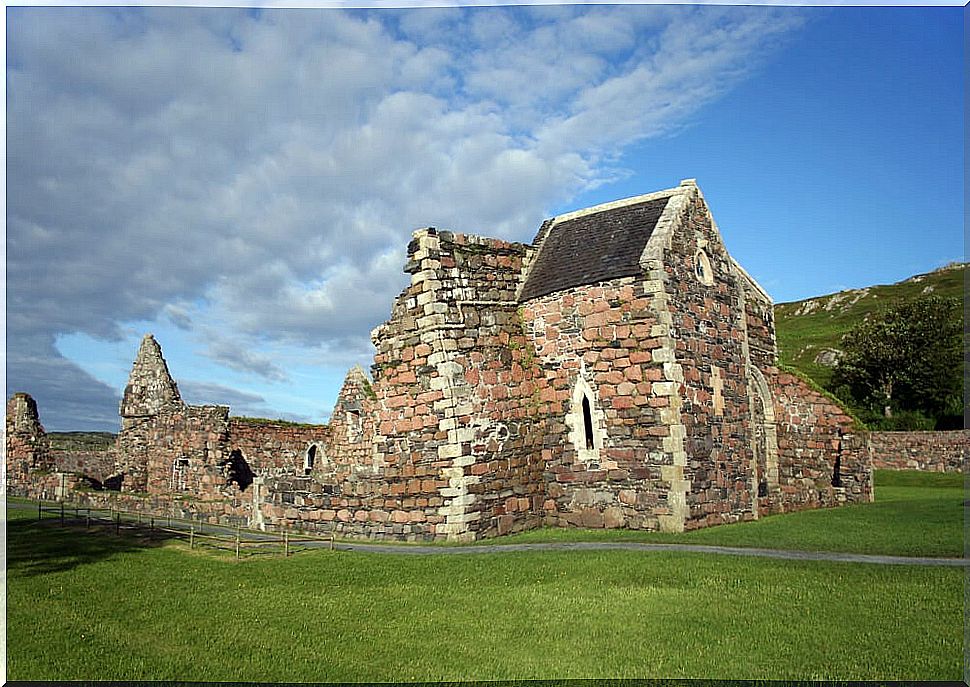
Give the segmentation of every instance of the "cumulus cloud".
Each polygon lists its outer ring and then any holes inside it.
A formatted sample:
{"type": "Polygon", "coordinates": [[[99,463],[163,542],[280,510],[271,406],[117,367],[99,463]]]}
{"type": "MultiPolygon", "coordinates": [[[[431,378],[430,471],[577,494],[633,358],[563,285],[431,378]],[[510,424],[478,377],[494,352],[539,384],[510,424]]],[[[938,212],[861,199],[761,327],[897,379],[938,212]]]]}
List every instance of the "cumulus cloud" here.
{"type": "Polygon", "coordinates": [[[255,352],[249,347],[241,345],[240,341],[216,334],[210,328],[209,333],[209,345],[205,355],[215,361],[237,371],[249,372],[270,381],[288,381],[288,375],[267,356],[255,352]]]}
{"type": "MultiPolygon", "coordinates": [[[[284,382],[287,374],[259,348],[260,342],[296,344],[320,350],[364,350],[369,331],[387,317],[393,296],[406,284],[403,252],[412,229],[427,225],[529,241],[548,208],[618,173],[608,166],[625,145],[688,123],[691,114],[746,75],[762,54],[798,23],[794,13],[767,8],[564,7],[466,8],[380,11],[97,8],[11,8],[8,26],[8,339],[10,384],[55,393],[44,366],[73,367],[52,347],[56,336],[77,332],[117,341],[128,322],[165,318],[179,328],[206,337],[208,358],[263,379],[284,382]],[[206,317],[219,320],[221,336],[205,335],[206,317]],[[27,365],[27,353],[42,362],[27,365]]],[[[77,409],[87,400],[108,409],[108,395],[74,366],[57,392],[77,409]]]]}

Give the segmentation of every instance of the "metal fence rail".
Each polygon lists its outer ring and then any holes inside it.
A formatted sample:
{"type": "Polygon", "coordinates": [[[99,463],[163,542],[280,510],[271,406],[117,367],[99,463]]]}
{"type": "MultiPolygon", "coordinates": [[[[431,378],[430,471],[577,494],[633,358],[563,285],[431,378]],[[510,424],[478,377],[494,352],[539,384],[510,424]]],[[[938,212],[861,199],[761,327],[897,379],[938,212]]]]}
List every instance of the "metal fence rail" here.
{"type": "Polygon", "coordinates": [[[156,533],[189,542],[190,549],[201,546],[222,550],[234,551],[236,559],[240,558],[244,550],[251,549],[250,555],[257,553],[282,553],[285,558],[293,553],[327,544],[330,550],[334,550],[335,538],[332,534],[328,537],[291,536],[288,531],[283,531],[278,538],[265,533],[236,527],[233,534],[230,528],[168,516],[157,516],[117,509],[95,508],[62,502],[47,506],[44,501],[37,501],[38,522],[44,520],[46,514],[58,519],[61,525],[84,522],[86,529],[90,529],[92,525],[113,527],[116,534],[120,534],[122,529],[148,532],[151,538],[156,533]]]}

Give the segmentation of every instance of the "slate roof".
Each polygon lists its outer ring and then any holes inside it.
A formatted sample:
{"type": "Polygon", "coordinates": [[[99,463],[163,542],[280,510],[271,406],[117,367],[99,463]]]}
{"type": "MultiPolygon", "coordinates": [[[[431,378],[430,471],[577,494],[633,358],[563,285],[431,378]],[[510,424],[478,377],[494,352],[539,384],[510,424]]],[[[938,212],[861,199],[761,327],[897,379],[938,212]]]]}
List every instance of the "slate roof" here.
{"type": "Polygon", "coordinates": [[[558,291],[640,273],[639,259],[670,197],[662,197],[583,215],[553,224],[548,230],[519,297],[522,302],[558,291]]]}

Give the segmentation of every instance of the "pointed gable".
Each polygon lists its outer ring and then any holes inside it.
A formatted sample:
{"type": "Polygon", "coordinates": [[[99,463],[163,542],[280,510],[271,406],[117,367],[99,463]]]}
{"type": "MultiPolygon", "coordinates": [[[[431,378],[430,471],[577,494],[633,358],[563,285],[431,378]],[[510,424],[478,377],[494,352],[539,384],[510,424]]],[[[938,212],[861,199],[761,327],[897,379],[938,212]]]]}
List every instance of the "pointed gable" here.
{"type": "Polygon", "coordinates": [[[145,417],[155,415],[165,406],[173,403],[182,404],[181,398],[176,384],[170,375],[160,347],[151,334],[146,334],[142,341],[131,371],[121,404],[120,413],[123,417],[145,417]]]}

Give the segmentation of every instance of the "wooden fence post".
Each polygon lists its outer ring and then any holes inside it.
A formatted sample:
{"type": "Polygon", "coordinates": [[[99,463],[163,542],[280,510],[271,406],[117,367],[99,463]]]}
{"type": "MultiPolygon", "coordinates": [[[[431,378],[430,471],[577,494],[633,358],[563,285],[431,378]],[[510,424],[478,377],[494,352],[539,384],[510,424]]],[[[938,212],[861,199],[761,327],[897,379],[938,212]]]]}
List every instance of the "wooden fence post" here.
{"type": "Polygon", "coordinates": [[[238,529],[235,540],[235,556],[238,561],[240,554],[240,539],[238,529]]]}
{"type": "Polygon", "coordinates": [[[65,506],[63,501],[61,501],[60,508],[61,512],[60,513],[60,517],[61,525],[63,525],[65,521],[65,506]]]}
{"type": "Polygon", "coordinates": [[[284,531],[284,557],[288,557],[289,552],[288,539],[288,532],[284,531]]]}
{"type": "Polygon", "coordinates": [[[39,522],[42,518],[42,501],[38,500],[38,520],[39,522]]]}
{"type": "Polygon", "coordinates": [[[116,512],[115,514],[116,534],[120,534],[120,512],[116,512]]]}
{"type": "Polygon", "coordinates": [[[190,549],[194,549],[194,525],[190,525],[190,549]]]}

